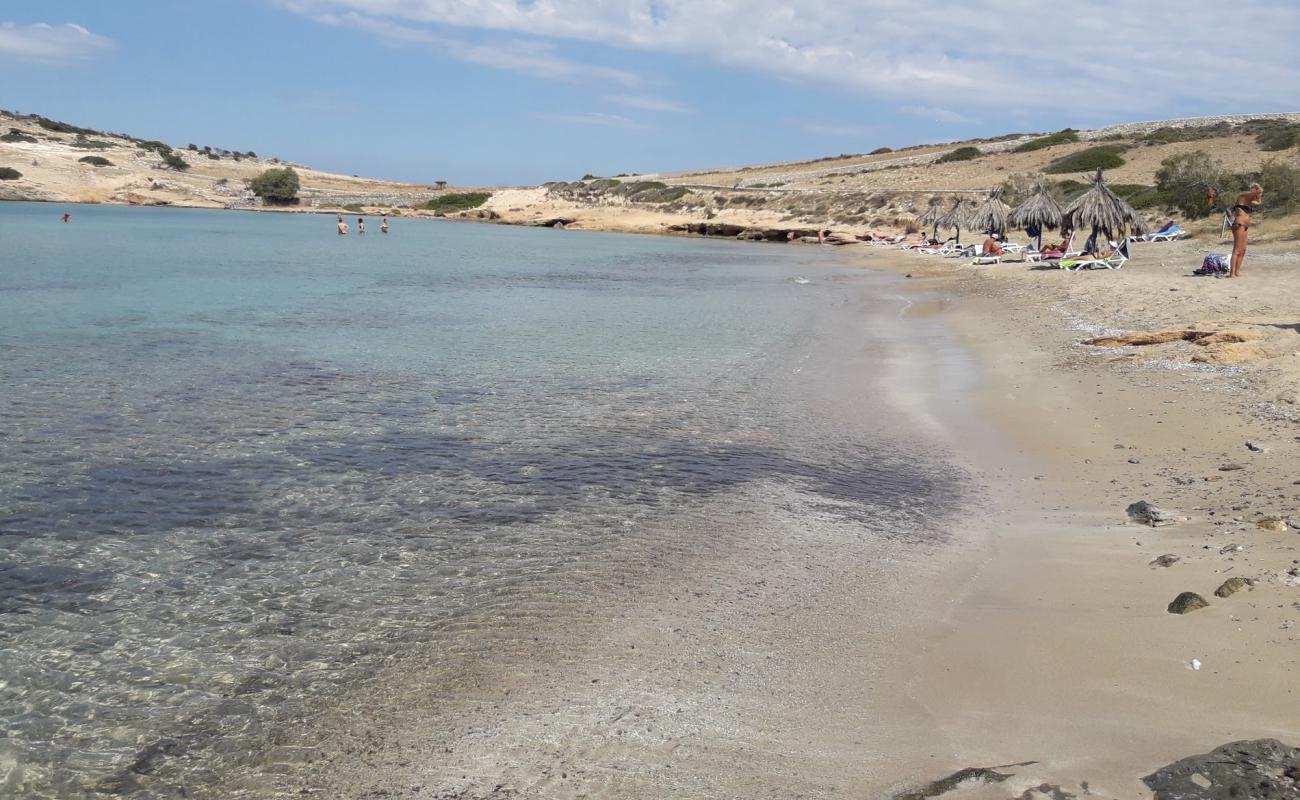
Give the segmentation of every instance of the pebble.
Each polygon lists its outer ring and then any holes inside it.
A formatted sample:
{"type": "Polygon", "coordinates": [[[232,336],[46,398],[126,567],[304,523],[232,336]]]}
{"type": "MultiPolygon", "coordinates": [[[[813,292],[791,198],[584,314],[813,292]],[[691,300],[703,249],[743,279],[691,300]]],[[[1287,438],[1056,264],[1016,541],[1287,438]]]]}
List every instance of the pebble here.
{"type": "Polygon", "coordinates": [[[1244,465],[1233,463],[1229,463],[1223,465],[1219,467],[1219,470],[1224,472],[1231,471],[1240,470],[1244,469],[1244,465]]]}

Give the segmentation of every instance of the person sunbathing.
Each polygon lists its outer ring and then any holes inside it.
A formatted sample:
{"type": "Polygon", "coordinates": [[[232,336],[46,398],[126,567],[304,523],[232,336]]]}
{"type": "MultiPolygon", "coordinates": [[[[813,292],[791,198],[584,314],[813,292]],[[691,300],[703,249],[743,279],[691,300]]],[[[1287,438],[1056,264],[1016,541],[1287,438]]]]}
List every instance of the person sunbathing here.
{"type": "Polygon", "coordinates": [[[991,235],[983,242],[982,253],[983,256],[999,256],[1003,255],[1005,251],[1003,247],[996,237],[991,235]]]}

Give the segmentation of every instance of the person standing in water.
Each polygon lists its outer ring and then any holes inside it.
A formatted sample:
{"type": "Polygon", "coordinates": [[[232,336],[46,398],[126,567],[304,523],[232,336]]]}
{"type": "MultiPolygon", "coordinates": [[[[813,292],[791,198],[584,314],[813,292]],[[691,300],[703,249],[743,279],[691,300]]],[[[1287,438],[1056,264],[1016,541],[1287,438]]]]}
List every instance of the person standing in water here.
{"type": "Polygon", "coordinates": [[[387,234],[389,231],[389,224],[386,216],[384,216],[381,223],[380,230],[382,234],[387,234]]]}
{"type": "Polygon", "coordinates": [[[348,225],[343,220],[340,214],[337,224],[337,231],[339,235],[346,235],[348,232],[348,225]]]}
{"type": "Polygon", "coordinates": [[[65,212],[62,216],[62,223],[70,223],[71,214],[65,212]]]}
{"type": "Polygon", "coordinates": [[[1234,242],[1230,268],[1230,277],[1235,278],[1240,277],[1240,271],[1247,248],[1248,231],[1252,220],[1252,213],[1262,205],[1263,188],[1259,183],[1252,183],[1246,192],[1238,196],[1236,203],[1233,207],[1234,217],[1231,227],[1234,242]]]}
{"type": "Polygon", "coordinates": [[[365,233],[365,223],[363,218],[358,218],[357,222],[359,235],[365,233]]]}

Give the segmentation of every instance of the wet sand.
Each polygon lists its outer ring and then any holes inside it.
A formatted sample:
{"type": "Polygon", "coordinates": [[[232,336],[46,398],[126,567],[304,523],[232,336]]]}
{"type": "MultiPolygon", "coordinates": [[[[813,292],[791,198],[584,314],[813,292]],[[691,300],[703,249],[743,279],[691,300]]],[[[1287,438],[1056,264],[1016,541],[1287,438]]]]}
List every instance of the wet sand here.
{"type": "MultiPolygon", "coordinates": [[[[751,517],[746,533],[682,551],[628,554],[623,572],[543,590],[526,625],[502,615],[494,658],[477,671],[410,671],[379,682],[400,687],[350,719],[334,719],[305,787],[336,797],[887,797],[966,767],[1020,764],[1003,784],[964,786],[946,797],[1013,798],[1044,784],[1107,798],[1150,797],[1139,778],[1168,763],[1237,738],[1300,739],[1299,644],[1291,621],[1300,617],[1300,591],[1286,572],[1300,555],[1300,537],[1256,528],[1257,516],[1295,511],[1293,423],[1263,418],[1231,395],[1242,390],[1233,372],[1118,366],[1078,344],[1085,322],[1068,320],[1050,298],[1010,305],[1006,285],[934,264],[913,295],[899,295],[896,322],[879,313],[845,336],[886,355],[887,373],[868,377],[851,356],[842,363],[843,398],[854,397],[854,381],[877,380],[889,388],[889,404],[949,445],[977,490],[961,515],[936,521],[942,538],[865,541],[843,522],[800,528],[790,522],[817,513],[798,495],[782,499],[791,513],[757,514],[781,488],[750,486],[718,512],[751,517]],[[1156,529],[1127,522],[1124,508],[1144,498],[1176,512],[1180,524],[1156,529]],[[1166,612],[1167,602],[1188,589],[1209,598],[1211,607],[1183,617],[1166,612]],[[1223,600],[1213,590],[1230,575],[1256,578],[1256,586],[1223,600]],[[1163,553],[1180,558],[1172,567],[1149,566],[1163,553]],[[1268,442],[1268,453],[1246,451],[1246,440],[1268,442]],[[1230,461],[1246,469],[1219,472],[1230,461]]],[[[916,262],[870,252],[869,266],[922,273],[916,262]]]]}

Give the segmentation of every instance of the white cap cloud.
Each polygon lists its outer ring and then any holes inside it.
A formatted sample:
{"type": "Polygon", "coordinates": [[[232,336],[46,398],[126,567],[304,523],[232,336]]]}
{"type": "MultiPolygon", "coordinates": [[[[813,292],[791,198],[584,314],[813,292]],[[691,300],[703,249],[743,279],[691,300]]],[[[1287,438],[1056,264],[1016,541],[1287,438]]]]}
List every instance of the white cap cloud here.
{"type": "Polygon", "coordinates": [[[80,25],[72,24],[51,25],[44,23],[21,25],[11,22],[0,22],[0,59],[10,59],[33,62],[66,63],[90,58],[112,47],[112,40],[93,33],[80,25]]]}

